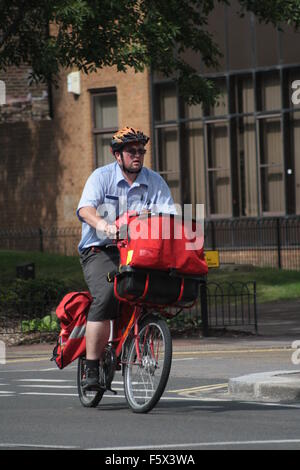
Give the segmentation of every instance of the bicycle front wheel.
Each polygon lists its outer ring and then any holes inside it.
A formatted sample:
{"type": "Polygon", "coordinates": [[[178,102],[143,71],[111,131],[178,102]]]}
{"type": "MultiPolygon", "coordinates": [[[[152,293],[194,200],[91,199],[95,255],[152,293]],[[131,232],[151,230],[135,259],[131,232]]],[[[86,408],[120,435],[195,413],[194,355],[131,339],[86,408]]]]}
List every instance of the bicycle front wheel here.
{"type": "Polygon", "coordinates": [[[128,354],[125,367],[124,387],[126,400],[133,411],[137,413],[144,413],[148,412],[156,405],[164,391],[167,383],[170,371],[172,358],[172,341],[170,331],[165,321],[161,319],[152,316],[146,318],[140,326],[138,347],[140,358],[137,353],[136,339],[132,339],[128,349],[128,354]]]}

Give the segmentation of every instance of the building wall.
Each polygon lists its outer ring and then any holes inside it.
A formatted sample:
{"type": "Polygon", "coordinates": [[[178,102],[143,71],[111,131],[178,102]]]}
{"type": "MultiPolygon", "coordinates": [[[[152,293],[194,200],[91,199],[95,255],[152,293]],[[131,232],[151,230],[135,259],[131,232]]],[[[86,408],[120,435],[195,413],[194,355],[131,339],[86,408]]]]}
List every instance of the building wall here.
{"type": "MultiPolygon", "coordinates": [[[[55,226],[62,227],[79,225],[75,212],[85,182],[89,175],[95,168],[92,127],[91,90],[115,87],[117,91],[118,105],[118,127],[127,125],[140,128],[150,136],[150,115],[149,76],[147,72],[136,74],[131,70],[126,73],[118,73],[113,69],[105,69],[88,76],[81,74],[81,93],[78,97],[67,91],[67,71],[62,71],[57,88],[52,86],[51,108],[48,101],[48,87],[44,85],[28,87],[28,77],[30,70],[26,65],[18,69],[14,67],[1,74],[0,79],[6,82],[7,104],[0,106],[0,207],[2,216],[1,227],[48,227],[55,226]],[[50,108],[53,115],[50,119],[50,108]]],[[[151,145],[148,152],[144,165],[151,166],[151,145]]]]}
{"type": "Polygon", "coordinates": [[[0,80],[4,81],[6,89],[6,103],[0,106],[0,192],[1,228],[17,227],[21,230],[26,227],[39,227],[43,225],[51,226],[56,223],[56,206],[50,201],[54,201],[58,192],[57,175],[60,170],[58,164],[58,154],[55,142],[54,124],[49,115],[48,86],[44,84],[29,86],[29,77],[31,69],[26,65],[18,67],[10,67],[6,72],[0,71],[0,80]]]}
{"type": "MultiPolygon", "coordinates": [[[[57,225],[63,225],[78,224],[77,219],[74,215],[86,180],[95,167],[94,148],[92,129],[93,124],[92,119],[91,96],[90,90],[102,90],[108,88],[115,87],[117,91],[118,109],[118,128],[127,125],[140,128],[149,136],[151,131],[150,116],[149,76],[147,72],[136,74],[132,71],[125,73],[118,73],[113,69],[105,69],[87,76],[81,73],[81,94],[77,97],[67,91],[67,72],[62,73],[58,91],[53,89],[53,107],[54,123],[56,131],[56,144],[58,149],[60,170],[59,181],[59,192],[56,199],[57,225]]],[[[151,147],[148,145],[148,151],[145,166],[151,166],[151,147]]]]}

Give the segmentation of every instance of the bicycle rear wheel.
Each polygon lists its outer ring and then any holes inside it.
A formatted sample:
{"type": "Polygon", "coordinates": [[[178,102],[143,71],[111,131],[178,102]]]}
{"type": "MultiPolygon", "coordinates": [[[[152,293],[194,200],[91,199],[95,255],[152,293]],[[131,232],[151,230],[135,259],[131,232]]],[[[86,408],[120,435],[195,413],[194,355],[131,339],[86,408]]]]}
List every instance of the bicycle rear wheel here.
{"type": "Polygon", "coordinates": [[[85,407],[92,408],[97,406],[103,397],[104,391],[89,391],[83,390],[82,385],[82,381],[85,376],[85,358],[80,356],[78,360],[77,377],[77,385],[79,397],[81,404],[85,407]]]}
{"type": "Polygon", "coordinates": [[[135,339],[132,339],[128,349],[128,354],[125,367],[124,387],[126,400],[133,411],[137,413],[147,413],[156,405],[164,391],[167,383],[170,371],[172,358],[172,341],[170,331],[165,321],[162,319],[152,316],[146,318],[141,325],[139,333],[139,344],[140,362],[138,358],[135,339]]]}

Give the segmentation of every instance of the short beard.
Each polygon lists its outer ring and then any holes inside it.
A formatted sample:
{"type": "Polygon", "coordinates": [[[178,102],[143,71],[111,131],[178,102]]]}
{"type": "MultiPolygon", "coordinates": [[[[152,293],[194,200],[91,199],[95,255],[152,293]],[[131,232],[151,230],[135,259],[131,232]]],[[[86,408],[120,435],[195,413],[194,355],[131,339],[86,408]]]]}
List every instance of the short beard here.
{"type": "Polygon", "coordinates": [[[121,156],[122,164],[121,168],[123,172],[131,174],[136,174],[140,173],[143,167],[142,164],[139,169],[134,170],[126,168],[124,164],[123,154],[121,151],[121,156]]]}

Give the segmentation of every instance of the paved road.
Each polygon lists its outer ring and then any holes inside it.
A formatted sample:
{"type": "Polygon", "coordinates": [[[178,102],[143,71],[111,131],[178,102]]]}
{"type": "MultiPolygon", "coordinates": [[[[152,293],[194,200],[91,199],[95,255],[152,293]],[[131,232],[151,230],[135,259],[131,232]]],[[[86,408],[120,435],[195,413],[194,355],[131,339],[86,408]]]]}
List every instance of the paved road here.
{"type": "Polygon", "coordinates": [[[300,449],[300,404],[286,404],[254,403],[232,400],[227,393],[228,379],[245,373],[283,369],[298,370],[299,366],[292,365],[290,341],[246,339],[236,341],[223,339],[202,341],[201,347],[195,343],[177,342],[170,379],[165,394],[155,409],[147,415],[136,415],[129,410],[124,397],[120,375],[116,376],[114,386],[118,391],[117,397],[106,395],[97,409],[84,409],[79,402],[76,391],[76,369],[72,365],[61,371],[42,358],[46,351],[34,355],[14,352],[6,365],[0,365],[0,448],[28,448],[123,449],[180,450],[217,449],[300,449]]]}

